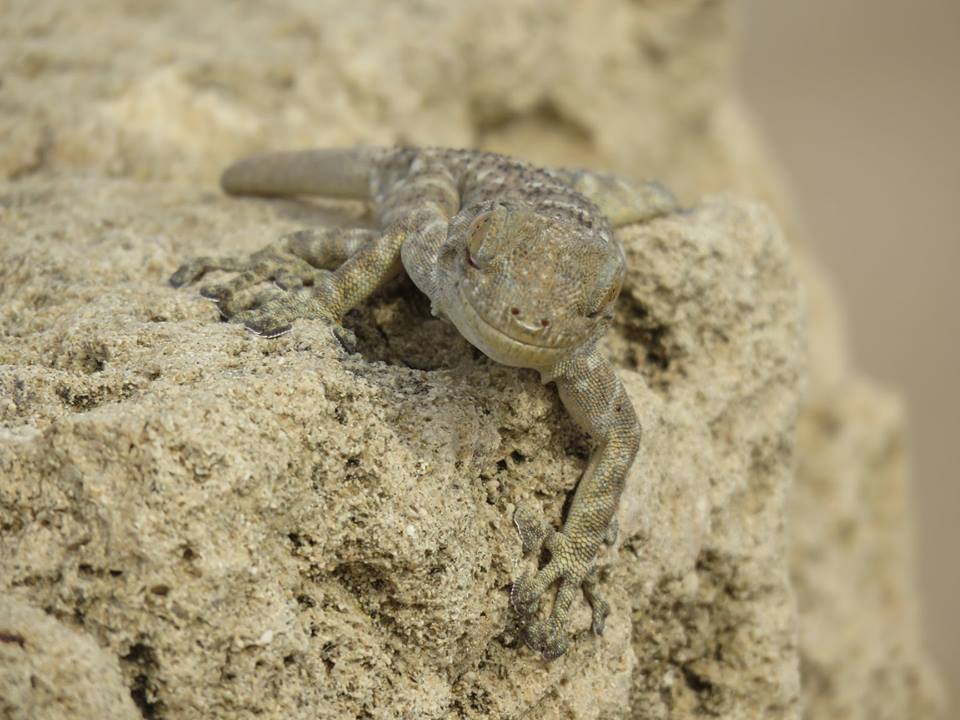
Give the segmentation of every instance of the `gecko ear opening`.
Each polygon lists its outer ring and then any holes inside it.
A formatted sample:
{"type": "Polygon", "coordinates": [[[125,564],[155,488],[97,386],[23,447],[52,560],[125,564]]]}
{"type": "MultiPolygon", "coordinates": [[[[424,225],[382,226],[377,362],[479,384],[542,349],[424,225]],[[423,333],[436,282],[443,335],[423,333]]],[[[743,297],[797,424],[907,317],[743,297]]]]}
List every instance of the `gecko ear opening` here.
{"type": "Polygon", "coordinates": [[[487,241],[497,236],[506,219],[508,209],[501,205],[497,205],[491,209],[480,213],[471,222],[467,231],[467,247],[469,263],[475,267],[482,267],[485,261],[489,260],[490,251],[487,241]]]}

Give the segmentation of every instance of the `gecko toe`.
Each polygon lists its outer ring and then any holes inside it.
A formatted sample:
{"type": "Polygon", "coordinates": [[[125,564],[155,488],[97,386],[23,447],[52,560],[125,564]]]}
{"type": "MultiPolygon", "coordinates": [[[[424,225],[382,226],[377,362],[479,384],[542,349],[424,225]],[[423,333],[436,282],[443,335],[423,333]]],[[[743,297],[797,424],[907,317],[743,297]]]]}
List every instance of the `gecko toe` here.
{"type": "Polygon", "coordinates": [[[513,583],[510,595],[511,606],[519,616],[528,618],[536,613],[539,603],[540,595],[533,586],[533,575],[526,573],[513,583]]]}
{"type": "Polygon", "coordinates": [[[249,319],[242,322],[244,327],[251,332],[260,336],[267,338],[275,338],[285,334],[292,330],[292,324],[288,323],[284,324],[277,324],[265,321],[249,319]]]}
{"type": "Polygon", "coordinates": [[[549,660],[557,659],[566,652],[570,644],[570,638],[563,628],[561,623],[551,616],[544,620],[538,620],[527,627],[524,637],[527,644],[530,648],[540,652],[544,659],[549,660]]]}
{"type": "Polygon", "coordinates": [[[248,330],[265,337],[272,338],[284,334],[292,329],[292,322],[298,319],[320,319],[334,324],[335,318],[308,288],[304,288],[283,292],[269,288],[259,292],[249,306],[238,311],[231,317],[231,321],[243,324],[248,330]]]}
{"type": "Polygon", "coordinates": [[[268,303],[268,307],[258,307],[238,312],[230,318],[232,322],[241,324],[249,331],[267,338],[275,338],[292,330],[292,319],[287,314],[279,312],[272,312],[276,307],[271,308],[268,303]]]}
{"type": "Polygon", "coordinates": [[[203,297],[219,302],[229,297],[229,293],[226,288],[219,284],[209,284],[201,287],[198,292],[203,297]]]}
{"type": "Polygon", "coordinates": [[[224,257],[214,258],[207,255],[188,259],[169,277],[169,284],[176,289],[198,281],[207,273],[213,270],[219,270],[231,272],[240,270],[244,264],[239,260],[232,257],[224,257]]]}
{"type": "Polygon", "coordinates": [[[205,271],[204,266],[196,261],[188,261],[183,264],[173,273],[169,279],[169,284],[175,288],[179,288],[191,283],[202,277],[205,271]]]}
{"type": "MultiPolygon", "coordinates": [[[[571,608],[580,590],[592,611],[591,629],[597,635],[602,634],[610,606],[596,591],[598,572],[593,562],[582,559],[592,553],[583,553],[570,538],[560,532],[553,531],[545,545],[551,556],[545,566],[533,573],[524,574],[514,583],[510,598],[512,607],[518,616],[526,644],[543,655],[547,659],[554,659],[565,652],[570,643],[566,628],[571,608]],[[548,619],[537,618],[543,595],[556,583],[557,588],[548,619]]],[[[517,523],[522,535],[529,517],[521,513],[517,523]]]]}
{"type": "Polygon", "coordinates": [[[333,334],[346,353],[353,354],[357,352],[358,342],[357,337],[353,331],[340,325],[333,325],[333,334]]]}
{"type": "Polygon", "coordinates": [[[556,531],[536,512],[525,506],[519,506],[515,511],[513,517],[514,524],[517,529],[521,542],[522,554],[527,555],[535,551],[539,551],[541,547],[549,546],[556,531]]]}
{"type": "Polygon", "coordinates": [[[585,581],[583,585],[584,596],[591,608],[592,614],[592,619],[591,628],[594,634],[599,636],[602,635],[605,627],[605,621],[610,612],[610,604],[600,596],[595,590],[593,581],[585,581]]]}
{"type": "Polygon", "coordinates": [[[230,321],[243,325],[249,331],[261,336],[269,338],[277,337],[291,331],[292,323],[285,319],[265,312],[261,309],[239,311],[230,321]]]}

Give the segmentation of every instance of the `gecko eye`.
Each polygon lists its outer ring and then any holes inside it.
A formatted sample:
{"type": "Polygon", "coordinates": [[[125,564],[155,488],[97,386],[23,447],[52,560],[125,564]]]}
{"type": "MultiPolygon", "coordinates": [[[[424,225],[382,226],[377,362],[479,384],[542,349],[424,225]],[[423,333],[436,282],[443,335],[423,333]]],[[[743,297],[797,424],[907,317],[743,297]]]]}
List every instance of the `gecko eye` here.
{"type": "Polygon", "coordinates": [[[613,256],[605,252],[606,257],[600,260],[600,270],[592,279],[596,291],[585,298],[585,310],[587,318],[594,319],[608,314],[613,304],[619,295],[626,275],[626,268],[622,251],[613,256]]]}
{"type": "Polygon", "coordinates": [[[478,268],[483,266],[484,257],[483,248],[485,242],[496,235],[506,209],[499,206],[493,209],[481,213],[474,218],[467,231],[467,262],[473,267],[478,268]]]}
{"type": "Polygon", "coordinates": [[[605,313],[617,298],[620,292],[623,278],[620,275],[616,280],[600,298],[594,306],[597,309],[587,314],[587,317],[593,319],[598,317],[605,313]]]}

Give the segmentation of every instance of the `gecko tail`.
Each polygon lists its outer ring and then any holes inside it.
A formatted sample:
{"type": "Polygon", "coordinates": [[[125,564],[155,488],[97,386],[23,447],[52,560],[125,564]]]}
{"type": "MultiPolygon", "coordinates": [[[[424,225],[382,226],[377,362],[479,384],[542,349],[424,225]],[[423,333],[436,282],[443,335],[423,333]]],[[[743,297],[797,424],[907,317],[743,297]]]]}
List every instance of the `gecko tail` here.
{"type": "Polygon", "coordinates": [[[221,176],[221,186],[227,193],[235,195],[275,196],[314,195],[335,198],[370,199],[370,183],[371,172],[377,152],[375,148],[362,147],[331,149],[317,149],[261,154],[242,159],[228,167],[221,176]]]}

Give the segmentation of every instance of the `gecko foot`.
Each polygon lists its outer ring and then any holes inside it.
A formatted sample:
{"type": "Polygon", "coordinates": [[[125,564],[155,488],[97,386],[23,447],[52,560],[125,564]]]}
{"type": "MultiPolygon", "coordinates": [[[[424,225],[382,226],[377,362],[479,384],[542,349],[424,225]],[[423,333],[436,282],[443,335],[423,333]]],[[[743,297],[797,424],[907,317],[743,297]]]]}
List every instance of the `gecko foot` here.
{"type": "Polygon", "coordinates": [[[324,319],[333,324],[336,318],[315,288],[299,288],[285,292],[273,293],[264,297],[252,307],[237,312],[230,317],[230,321],[242,324],[250,331],[268,338],[276,337],[290,331],[294,320],[302,318],[324,319]]]}
{"type": "Polygon", "coordinates": [[[596,592],[596,569],[593,562],[597,547],[582,547],[562,532],[558,532],[545,523],[533,512],[519,507],[514,516],[525,554],[542,547],[550,552],[550,560],[538,572],[526,574],[516,581],[511,592],[511,604],[521,619],[524,639],[528,646],[540,652],[546,660],[552,660],[563,654],[569,646],[570,638],[566,630],[566,620],[578,589],[582,589],[585,597],[592,610],[592,629],[595,634],[602,634],[609,606],[596,592]],[[559,583],[549,618],[536,618],[541,598],[554,583],[559,583]]]}
{"type": "Polygon", "coordinates": [[[330,270],[316,268],[299,258],[267,248],[251,255],[247,260],[203,257],[188,260],[170,278],[171,285],[179,287],[196,282],[213,269],[236,273],[233,277],[221,282],[201,284],[199,291],[201,295],[216,302],[222,316],[229,321],[243,324],[248,330],[266,337],[275,337],[291,330],[293,320],[301,318],[317,318],[336,321],[336,291],[330,270]],[[263,288],[264,283],[272,283],[271,287],[263,288]]]}

